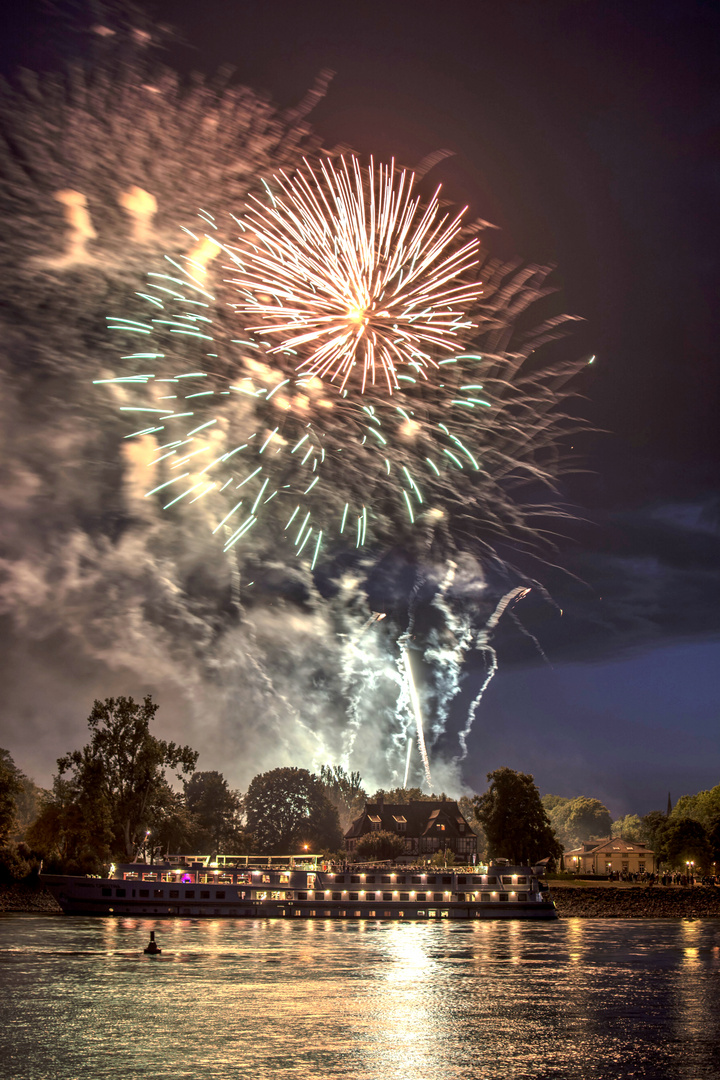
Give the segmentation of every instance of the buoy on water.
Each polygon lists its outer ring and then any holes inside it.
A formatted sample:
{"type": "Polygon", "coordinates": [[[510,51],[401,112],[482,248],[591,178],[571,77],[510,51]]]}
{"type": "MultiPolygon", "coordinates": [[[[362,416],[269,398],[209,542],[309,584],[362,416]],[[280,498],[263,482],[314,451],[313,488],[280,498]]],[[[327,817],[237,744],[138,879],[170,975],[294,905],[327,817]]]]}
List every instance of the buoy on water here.
{"type": "Polygon", "coordinates": [[[161,954],[162,950],[158,947],[155,941],[155,935],[154,931],[150,931],[150,940],[147,947],[143,950],[145,954],[156,955],[161,954]]]}

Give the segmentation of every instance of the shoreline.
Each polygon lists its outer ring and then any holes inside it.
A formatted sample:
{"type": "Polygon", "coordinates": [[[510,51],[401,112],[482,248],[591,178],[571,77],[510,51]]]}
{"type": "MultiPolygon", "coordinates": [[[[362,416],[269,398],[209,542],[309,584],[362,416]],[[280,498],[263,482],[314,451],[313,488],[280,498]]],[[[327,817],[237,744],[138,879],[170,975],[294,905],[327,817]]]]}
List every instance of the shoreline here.
{"type": "MultiPolygon", "coordinates": [[[[549,896],[555,903],[560,918],[633,919],[683,919],[720,918],[720,889],[696,885],[691,887],[673,886],[668,887],[637,885],[614,887],[609,883],[602,886],[563,884],[551,882],[549,896]]],[[[42,888],[18,883],[0,886],[0,913],[61,914],[61,909],[49,892],[42,888]]]]}
{"type": "Polygon", "coordinates": [[[720,888],[697,885],[688,887],[679,886],[635,885],[614,887],[610,884],[601,886],[578,886],[550,882],[549,895],[555,903],[560,918],[606,918],[623,919],[650,918],[654,919],[667,918],[683,919],[696,918],[720,918],[720,888]]]}

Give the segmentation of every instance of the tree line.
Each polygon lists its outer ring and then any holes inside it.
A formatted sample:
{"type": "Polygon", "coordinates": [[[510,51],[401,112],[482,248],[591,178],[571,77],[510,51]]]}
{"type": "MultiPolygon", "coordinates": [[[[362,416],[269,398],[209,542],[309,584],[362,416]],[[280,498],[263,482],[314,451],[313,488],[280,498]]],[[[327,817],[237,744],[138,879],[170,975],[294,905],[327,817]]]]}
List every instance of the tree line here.
{"type": "MultiPolygon", "coordinates": [[[[336,766],[322,766],[318,775],[297,767],[277,768],[255,776],[244,794],[230,788],[220,771],[197,771],[198,753],[191,748],[157,738],[150,729],[158,708],[148,695],[141,703],[122,696],[95,702],[88,720],[89,742],[59,759],[51,790],[42,790],[16,767],[8,751],[0,749],[0,873],[6,880],[23,878],[43,859],[46,868],[79,873],[99,873],[111,862],[127,862],[141,856],[152,860],[168,853],[290,854],[307,850],[341,856],[344,834],[368,802],[383,797],[387,805],[445,798],[413,788],[376,791],[369,799],[359,774],[336,766]]],[[[588,797],[541,796],[532,776],[503,767],[488,774],[489,789],[482,795],[458,799],[461,811],[477,836],[479,858],[505,857],[516,863],[533,864],[545,858],[560,866],[563,853],[587,841],[614,835],[648,844],[666,866],[682,866],[690,860],[703,872],[720,862],[720,786],[678,800],[674,808],[613,820],[601,800],[588,797]]],[[[364,860],[395,859],[404,849],[404,837],[383,830],[361,838],[356,856],[364,860]]]]}

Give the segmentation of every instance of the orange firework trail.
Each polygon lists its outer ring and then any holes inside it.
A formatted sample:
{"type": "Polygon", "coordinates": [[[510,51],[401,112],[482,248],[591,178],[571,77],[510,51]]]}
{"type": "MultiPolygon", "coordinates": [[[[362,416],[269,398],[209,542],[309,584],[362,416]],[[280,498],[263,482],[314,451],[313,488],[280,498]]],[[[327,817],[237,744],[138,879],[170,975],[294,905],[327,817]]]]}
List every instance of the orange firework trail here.
{"type": "Polygon", "coordinates": [[[335,165],[327,159],[314,169],[308,162],[290,178],[284,171],[274,177],[277,194],[268,187],[270,206],[255,198],[242,219],[250,234],[245,243],[231,252],[239,270],[235,281],[243,297],[237,312],[259,320],[250,330],[281,339],[268,352],[302,349],[297,371],[338,382],[342,390],[359,369],[362,392],[380,376],[391,394],[399,385],[397,374],[408,367],[423,377],[438,364],[435,355],[447,355],[458,349],[458,332],[471,326],[464,308],[479,297],[481,284],[463,279],[477,262],[478,240],[461,237],[464,210],[453,217],[440,211],[439,187],[424,209],[414,191],[415,174],[373,162],[364,171],[354,156],[335,165]]]}

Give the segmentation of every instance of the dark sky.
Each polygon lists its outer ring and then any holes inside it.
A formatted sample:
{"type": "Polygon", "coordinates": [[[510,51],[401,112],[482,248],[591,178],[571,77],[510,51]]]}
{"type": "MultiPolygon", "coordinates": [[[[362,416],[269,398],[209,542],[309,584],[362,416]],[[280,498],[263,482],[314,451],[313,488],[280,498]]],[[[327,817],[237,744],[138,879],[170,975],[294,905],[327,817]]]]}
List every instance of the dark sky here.
{"type": "MultiPolygon", "coordinates": [[[[501,669],[487,693],[473,733],[466,779],[478,789],[487,770],[505,764],[534,773],[542,791],[601,796],[614,814],[664,807],[666,798],[719,783],[718,674],[720,667],[720,504],[717,407],[720,384],[718,287],[720,104],[720,8],[697,0],[515,0],[435,3],[399,0],[345,4],[174,0],[153,5],[160,19],[176,28],[165,59],[187,71],[233,64],[239,79],[285,105],[300,99],[320,69],[333,68],[336,78],[311,118],[326,147],[345,142],[360,153],[412,165],[440,147],[454,152],[433,173],[450,197],[499,227],[490,240],[500,253],[556,263],[561,307],[583,318],[572,347],[598,356],[583,385],[582,414],[602,432],[579,441],[588,471],[567,484],[582,521],[570,527],[556,561],[576,578],[551,570],[546,580],[564,615],[538,607],[533,627],[551,664],[547,665],[507,626],[497,635],[501,669]]],[[[44,62],[36,11],[17,5],[15,34],[5,38],[3,67],[44,62]]]]}

